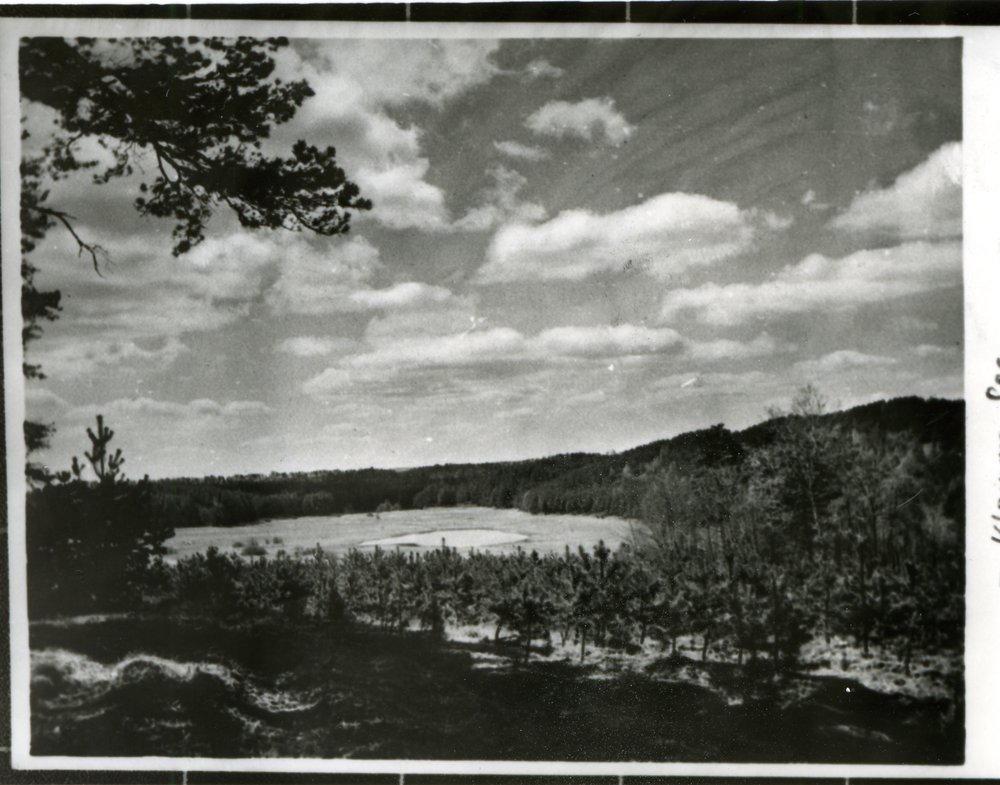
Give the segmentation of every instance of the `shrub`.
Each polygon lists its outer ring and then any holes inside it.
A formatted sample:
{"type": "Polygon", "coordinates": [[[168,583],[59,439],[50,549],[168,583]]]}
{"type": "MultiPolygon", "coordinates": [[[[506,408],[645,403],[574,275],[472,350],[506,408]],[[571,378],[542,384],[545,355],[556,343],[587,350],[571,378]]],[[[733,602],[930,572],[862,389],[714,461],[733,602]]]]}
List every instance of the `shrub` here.
{"type": "Polygon", "coordinates": [[[348,620],[349,616],[346,603],[335,584],[331,584],[326,599],[326,605],[325,612],[328,621],[338,623],[348,620]]]}
{"type": "Polygon", "coordinates": [[[213,546],[204,555],[198,554],[180,561],[170,573],[172,594],[179,609],[207,615],[217,619],[242,620],[274,616],[296,620],[304,614],[309,598],[317,594],[316,579],[306,564],[290,559],[248,561],[233,553],[223,553],[213,546]]]}
{"type": "Polygon", "coordinates": [[[204,610],[214,616],[225,617],[237,611],[241,605],[241,588],[240,573],[245,562],[233,553],[221,553],[215,546],[210,546],[205,554],[199,553],[178,562],[171,574],[173,593],[179,607],[204,610]]]}
{"type": "Polygon", "coordinates": [[[247,556],[266,556],[267,552],[266,548],[259,544],[255,538],[250,538],[249,542],[241,551],[242,555],[247,556]]]}

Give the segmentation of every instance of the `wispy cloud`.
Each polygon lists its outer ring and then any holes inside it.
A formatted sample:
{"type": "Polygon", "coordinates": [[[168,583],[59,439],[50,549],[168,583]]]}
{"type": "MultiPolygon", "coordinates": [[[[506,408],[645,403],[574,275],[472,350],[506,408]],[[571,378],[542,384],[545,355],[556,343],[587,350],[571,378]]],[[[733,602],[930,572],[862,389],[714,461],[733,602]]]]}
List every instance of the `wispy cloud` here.
{"type": "Polygon", "coordinates": [[[356,342],[350,339],[338,338],[328,338],[313,336],[299,336],[281,341],[275,349],[278,353],[289,354],[299,357],[310,357],[323,356],[335,353],[345,353],[356,347],[356,342]]]}
{"type": "Polygon", "coordinates": [[[455,296],[449,289],[418,282],[404,282],[384,289],[365,289],[352,292],[348,298],[349,302],[365,310],[376,309],[419,308],[445,303],[455,296]]]}
{"type": "Polygon", "coordinates": [[[558,327],[541,332],[535,341],[541,350],[555,355],[591,357],[615,357],[626,355],[660,354],[666,352],[680,352],[684,346],[683,338],[674,330],[667,328],[650,328],[628,324],[615,326],[597,327],[558,327]]]}
{"type": "Polygon", "coordinates": [[[793,351],[798,347],[794,344],[778,341],[764,331],[751,341],[741,341],[730,339],[718,339],[694,342],[689,342],[686,354],[691,359],[706,362],[721,360],[735,360],[764,357],[793,351]]]}
{"type": "Polygon", "coordinates": [[[746,395],[768,382],[768,375],[760,371],[748,371],[744,373],[726,373],[728,372],[694,374],[690,373],[673,374],[655,379],[647,385],[651,391],[671,394],[671,398],[683,395],[702,395],[706,390],[718,395],[746,395]]]}
{"type": "Polygon", "coordinates": [[[929,344],[921,344],[916,346],[912,347],[911,352],[915,355],[923,359],[960,359],[962,355],[961,348],[956,346],[946,347],[929,344]]]}
{"type": "Polygon", "coordinates": [[[622,364],[621,371],[643,373],[646,361],[710,364],[714,362],[747,359],[781,353],[793,348],[763,334],[748,343],[734,340],[697,341],[688,339],[671,329],[627,324],[612,326],[566,326],[547,329],[532,337],[510,328],[496,328],[455,333],[417,335],[395,332],[371,336],[364,352],[346,357],[303,384],[304,393],[320,398],[362,388],[372,394],[402,395],[406,389],[452,387],[464,374],[471,379],[530,377],[543,368],[579,366],[603,373],[622,364]]]}
{"type": "Polygon", "coordinates": [[[885,356],[865,354],[854,350],[839,350],[827,354],[817,359],[800,361],[795,366],[798,370],[807,375],[823,375],[861,369],[872,369],[895,365],[899,362],[896,358],[885,356]]]}
{"type": "Polygon", "coordinates": [[[322,252],[309,247],[285,258],[278,278],[266,292],[265,299],[272,310],[279,314],[321,314],[342,311],[353,293],[367,286],[373,275],[380,266],[379,253],[376,247],[362,236],[327,246],[322,252]]]}
{"type": "Polygon", "coordinates": [[[494,141],[494,146],[498,151],[507,156],[518,159],[533,162],[544,160],[550,157],[550,152],[540,147],[525,145],[515,141],[494,141]]]}
{"type": "Polygon", "coordinates": [[[90,404],[74,408],[67,416],[73,419],[87,420],[99,413],[107,414],[109,421],[117,419],[126,421],[138,415],[175,420],[257,417],[269,414],[272,408],[260,401],[237,400],[223,403],[210,399],[197,399],[182,403],[144,397],[118,399],[102,404],[90,404]]]}
{"type": "Polygon", "coordinates": [[[538,59],[530,62],[525,68],[525,72],[533,78],[557,78],[563,76],[565,73],[564,69],[554,66],[544,59],[538,59]]]}

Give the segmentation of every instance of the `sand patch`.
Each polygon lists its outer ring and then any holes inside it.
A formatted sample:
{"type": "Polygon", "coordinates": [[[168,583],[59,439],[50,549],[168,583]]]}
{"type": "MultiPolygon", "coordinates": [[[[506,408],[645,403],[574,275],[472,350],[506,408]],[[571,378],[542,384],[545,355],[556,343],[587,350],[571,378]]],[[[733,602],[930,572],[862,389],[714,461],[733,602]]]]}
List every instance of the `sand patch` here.
{"type": "Polygon", "coordinates": [[[361,546],[376,546],[388,548],[397,547],[412,547],[431,548],[445,546],[452,548],[482,548],[495,545],[522,542],[528,540],[528,536],[514,532],[507,532],[491,529],[451,529],[409,534],[363,542],[361,546]]]}

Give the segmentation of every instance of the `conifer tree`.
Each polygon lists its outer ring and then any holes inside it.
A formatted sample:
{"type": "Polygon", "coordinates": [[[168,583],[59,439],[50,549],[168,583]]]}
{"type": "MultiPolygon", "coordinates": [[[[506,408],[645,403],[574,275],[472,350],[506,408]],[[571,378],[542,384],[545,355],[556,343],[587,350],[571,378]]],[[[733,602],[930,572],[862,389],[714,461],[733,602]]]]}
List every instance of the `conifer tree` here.
{"type": "MultiPolygon", "coordinates": [[[[147,157],[155,163],[153,180],[137,183],[133,206],[141,215],[174,220],[173,255],[184,254],[204,239],[207,222],[218,207],[230,208],[244,227],[309,231],[327,237],[348,232],[352,210],[370,210],[371,204],[337,164],[335,148],[320,149],[298,140],[287,157],[267,157],[261,147],[275,126],[288,122],[313,91],[305,80],[285,82],[275,76],[274,54],[290,44],[286,38],[137,38],[115,39],[32,37],[20,41],[19,72],[21,100],[45,106],[54,113],[57,132],[40,153],[21,160],[22,257],[27,256],[54,226],[63,226],[100,275],[105,250],[78,232],[72,215],[49,201],[48,183],[89,170],[95,187],[136,174],[138,158],[147,157]],[[94,140],[111,154],[112,163],[101,170],[97,161],[80,155],[82,140],[94,140]]],[[[23,345],[41,336],[41,323],[58,317],[61,292],[36,289],[37,266],[22,258],[23,345]]],[[[26,422],[25,437],[29,454],[45,447],[53,428],[50,424],[26,422]]],[[[46,481],[45,470],[29,463],[28,476],[37,483],[46,481]]],[[[43,378],[40,366],[24,363],[26,378],[43,378]]]]}

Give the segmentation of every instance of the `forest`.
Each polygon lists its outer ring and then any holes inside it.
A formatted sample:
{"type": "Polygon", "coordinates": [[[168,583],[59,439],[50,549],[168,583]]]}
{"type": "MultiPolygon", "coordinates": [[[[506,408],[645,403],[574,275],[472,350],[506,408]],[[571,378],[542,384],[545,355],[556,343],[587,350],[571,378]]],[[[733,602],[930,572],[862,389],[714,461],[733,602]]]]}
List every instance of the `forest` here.
{"type": "MultiPolygon", "coordinates": [[[[148,483],[154,513],[174,527],[242,525],[264,519],[462,505],[520,509],[534,513],[606,514],[645,520],[657,496],[689,493],[714,481],[737,482],[742,488],[760,477],[761,461],[770,461],[773,472],[781,469],[774,460],[794,460],[788,450],[806,449],[802,440],[822,436],[826,442],[809,447],[817,484],[827,496],[836,493],[844,460],[850,460],[851,450],[838,442],[842,437],[865,442],[864,452],[886,450],[885,439],[898,441],[897,449],[933,453],[920,459],[935,466],[933,498],[948,509],[944,514],[951,519],[961,518],[963,461],[964,407],[963,402],[902,398],[815,416],[816,429],[804,428],[807,418],[781,414],[736,434],[720,425],[654,442],[618,454],[568,454],[518,462],[424,467],[403,470],[373,469],[157,480],[148,483]]],[[[925,488],[920,501],[926,502],[933,490],[925,488]]],[[[798,503],[786,494],[785,502],[798,503]]]]}
{"type": "Polygon", "coordinates": [[[183,480],[121,481],[113,455],[102,456],[112,432],[98,422],[98,483],[80,480],[80,469],[28,494],[27,521],[32,614],[87,611],[141,604],[204,604],[212,617],[280,610],[296,617],[327,613],[331,607],[390,626],[490,618],[525,635],[525,645],[546,630],[625,645],[651,631],[671,639],[697,630],[705,647],[720,641],[751,655],[768,649],[775,664],[813,634],[850,633],[866,650],[871,639],[900,646],[908,658],[913,646],[955,646],[961,641],[964,523],[963,403],[904,398],[827,414],[820,394],[807,387],[790,411],[735,435],[719,425],[616,455],[569,455],[510,464],[183,480]],[[163,543],[177,526],[234,524],[275,517],[448,505],[519,507],[527,512],[606,514],[636,520],[634,541],[620,551],[570,552],[558,557],[523,554],[516,558],[480,553],[465,560],[449,552],[428,556],[357,552],[340,563],[333,557],[248,561],[215,552],[169,566],[162,561],[163,543]]]}
{"type": "MultiPolygon", "coordinates": [[[[871,697],[858,709],[835,690],[818,709],[814,682],[803,699],[788,696],[818,663],[801,656],[809,641],[845,652],[840,667],[849,676],[846,641],[868,666],[889,667],[900,677],[928,678],[938,663],[961,655],[964,629],[963,403],[904,399],[825,414],[821,395],[807,387],[787,411],[738,434],[718,426],[614,455],[573,455],[513,464],[175,481],[122,481],[120,452],[110,454],[111,431],[100,421],[87,457],[100,481],[84,483],[78,469],[28,493],[28,565],[32,650],[120,649],[120,618],[160,657],[182,662],[206,644],[177,648],[186,635],[216,642],[206,657],[232,663],[248,647],[228,638],[295,637],[315,679],[309,689],[352,690],[352,707],[378,726],[388,706],[411,700],[411,690],[383,677],[367,669],[428,667],[439,681],[458,678],[438,671],[456,645],[509,662],[529,681],[559,663],[589,671],[609,657],[641,681],[650,696],[694,662],[708,674],[712,688],[695,696],[729,719],[705,720],[714,739],[737,716],[746,724],[743,745],[720,759],[865,759],[938,762],[960,761],[964,690],[961,670],[937,674],[950,698],[871,697]],[[164,546],[182,509],[206,523],[200,510],[228,509],[226,500],[243,499],[243,515],[338,512],[337,506],[313,507],[317,498],[338,499],[358,510],[436,504],[507,504],[532,512],[606,513],[634,519],[633,538],[616,550],[567,546],[564,553],[460,551],[446,547],[421,553],[372,549],[253,558],[214,549],[168,563],[164,546]],[[794,712],[806,712],[800,739],[775,748],[745,714],[769,707],[794,726],[794,712]],[[61,616],[97,613],[87,635],[54,621],[61,616]],[[819,710],[829,727],[866,726],[864,742],[839,737],[831,741],[819,710]],[[459,645],[454,636],[461,630],[479,630],[473,643],[459,645]],[[330,676],[329,657],[342,658],[330,676]]],[[[464,713],[487,700],[467,721],[484,757],[550,756],[556,747],[518,744],[495,750],[477,728],[479,710],[498,713],[517,725],[538,708],[533,701],[511,708],[489,679],[473,689],[466,675],[464,713]]],[[[67,750],[52,730],[70,721],[59,689],[47,704],[50,685],[67,683],[62,661],[34,693],[38,750],[67,750]]],[[[664,752],[645,728],[634,742],[652,758],[717,759],[702,746],[664,752]]],[[[194,754],[262,755],[243,732],[194,754]]],[[[455,710],[429,698],[411,709],[435,727],[455,710]]],[[[543,689],[566,690],[584,700],[589,682],[562,673],[543,689]]],[[[164,741],[139,731],[127,754],[162,754],[164,741]]],[[[579,755],[613,759],[626,753],[605,743],[579,755]]],[[[612,711],[629,716],[636,699],[627,689],[612,711]]],[[[431,755],[423,738],[394,755],[431,755]]],[[[317,756],[335,755],[344,739],[322,741],[317,756]]],[[[163,700],[169,726],[180,703],[163,700]]],[[[272,742],[289,715],[280,714],[269,732],[272,742]]],[[[286,676],[288,655],[269,650],[286,676]]],[[[304,754],[297,741],[273,754],[304,754]]],[[[133,677],[147,683],[149,662],[133,677]]],[[[464,757],[449,746],[438,756],[464,757]]],[[[849,680],[847,694],[863,689],[849,680]]]]}

